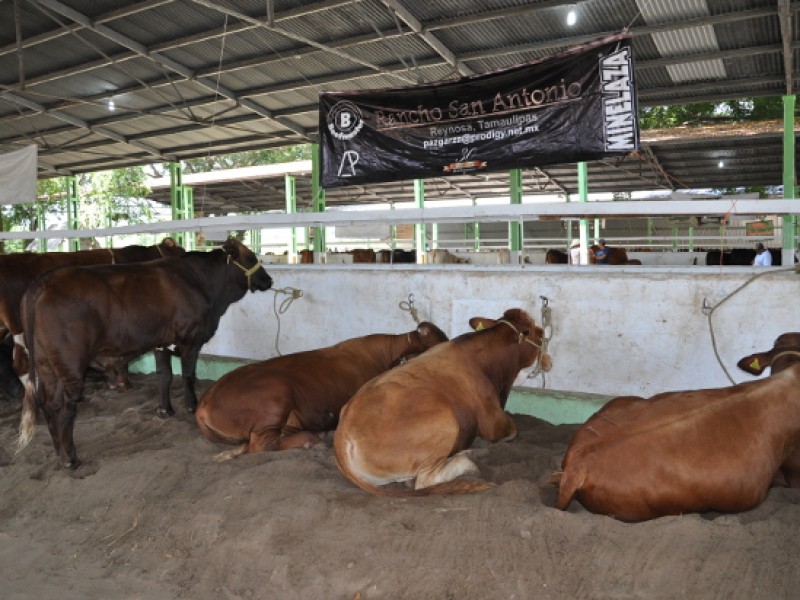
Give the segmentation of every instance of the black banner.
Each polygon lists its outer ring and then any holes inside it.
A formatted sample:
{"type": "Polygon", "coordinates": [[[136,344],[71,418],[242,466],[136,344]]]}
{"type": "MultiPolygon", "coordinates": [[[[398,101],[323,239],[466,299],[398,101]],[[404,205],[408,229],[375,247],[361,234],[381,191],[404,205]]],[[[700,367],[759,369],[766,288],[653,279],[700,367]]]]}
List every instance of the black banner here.
{"type": "Polygon", "coordinates": [[[344,92],[324,92],[320,94],[320,145],[323,187],[330,187],[540,166],[596,159],[638,151],[639,137],[630,38],[619,33],[534,62],[487,74],[406,88],[344,92]]]}

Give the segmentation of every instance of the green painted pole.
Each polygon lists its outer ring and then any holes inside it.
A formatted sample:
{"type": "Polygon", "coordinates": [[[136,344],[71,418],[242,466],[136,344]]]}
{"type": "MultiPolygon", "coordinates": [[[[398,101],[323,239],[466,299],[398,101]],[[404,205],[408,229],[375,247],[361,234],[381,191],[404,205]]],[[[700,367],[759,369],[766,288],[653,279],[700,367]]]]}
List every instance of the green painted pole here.
{"type": "MultiPolygon", "coordinates": [[[[427,262],[426,239],[426,227],[425,223],[417,223],[414,225],[415,237],[415,246],[418,264],[424,264],[427,262]]],[[[414,179],[414,189],[415,205],[417,208],[424,209],[425,201],[424,180],[420,179],[414,179]]]]}
{"type": "MultiPolygon", "coordinates": [[[[46,217],[44,207],[41,203],[37,202],[35,204],[37,219],[37,231],[46,231],[46,217]]],[[[47,252],[47,238],[38,238],[38,244],[39,252],[47,252]]]]}
{"type": "MultiPolygon", "coordinates": [[[[295,177],[285,174],[285,187],[286,211],[288,215],[296,214],[296,184],[295,177]]],[[[291,263],[297,261],[297,228],[293,226],[290,230],[289,243],[287,250],[287,262],[291,263]]]]}
{"type": "MultiPolygon", "coordinates": [[[[796,198],[795,148],[794,118],[795,108],[795,95],[783,95],[784,121],[783,154],[783,176],[784,198],[796,198]]],[[[796,244],[796,228],[797,218],[791,215],[785,215],[782,220],[782,264],[787,265],[793,264],[796,244]]]]}
{"type": "MultiPolygon", "coordinates": [[[[67,208],[67,213],[68,229],[75,231],[80,228],[79,219],[79,203],[77,177],[73,175],[65,177],[67,208]]],[[[70,238],[68,243],[70,251],[76,251],[80,250],[80,238],[70,238]]]]}
{"type": "MultiPolygon", "coordinates": [[[[477,221],[472,224],[473,228],[473,250],[478,251],[480,247],[480,225],[477,221]]],[[[472,198],[472,205],[477,207],[477,200],[474,198],[472,198]]]]}
{"type": "MultiPolygon", "coordinates": [[[[180,163],[169,163],[171,203],[172,217],[175,221],[194,218],[193,190],[188,186],[183,186],[182,171],[182,167],[180,163]]],[[[173,233],[178,243],[187,250],[195,250],[195,236],[187,232],[173,233]]]]}
{"type": "MultiPolygon", "coordinates": [[[[319,144],[312,144],[312,208],[314,212],[325,213],[326,205],[325,191],[321,183],[320,153],[319,144]]],[[[313,250],[316,256],[324,255],[327,251],[326,235],[326,231],[325,227],[315,227],[313,237],[313,250]]]]}
{"type": "MultiPolygon", "coordinates": [[[[588,166],[586,162],[579,162],[577,165],[578,187],[579,202],[588,202],[588,166]]],[[[581,248],[581,265],[589,264],[588,255],[588,249],[591,244],[589,242],[589,219],[580,219],[579,224],[579,233],[581,248]]]]}
{"type": "MultiPolygon", "coordinates": [[[[509,222],[509,248],[511,256],[511,263],[516,264],[521,263],[522,245],[522,222],[509,222]]],[[[523,190],[521,169],[512,169],[509,174],[510,180],[510,203],[513,205],[518,205],[522,203],[522,192],[523,190]]]]}

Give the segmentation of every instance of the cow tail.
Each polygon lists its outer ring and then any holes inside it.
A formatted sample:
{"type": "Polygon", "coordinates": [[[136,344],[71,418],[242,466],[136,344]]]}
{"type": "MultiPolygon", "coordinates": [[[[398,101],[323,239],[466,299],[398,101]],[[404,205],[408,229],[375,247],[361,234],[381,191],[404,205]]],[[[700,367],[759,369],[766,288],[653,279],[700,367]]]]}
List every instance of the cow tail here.
{"type": "Polygon", "coordinates": [[[350,468],[349,461],[340,459],[337,455],[336,446],[334,446],[334,460],[341,473],[349,480],[362,489],[376,496],[389,497],[418,497],[436,495],[451,495],[480,492],[496,486],[494,483],[478,480],[458,479],[419,489],[391,487],[373,485],[357,475],[350,468]]]}
{"type": "Polygon", "coordinates": [[[20,428],[16,453],[20,452],[28,446],[34,435],[37,418],[37,410],[33,372],[32,366],[29,380],[25,384],[25,391],[23,401],[23,409],[20,424],[20,428]]]}
{"type": "Polygon", "coordinates": [[[551,481],[559,486],[558,496],[556,504],[556,507],[562,510],[566,510],[577,492],[583,484],[585,479],[583,469],[572,468],[553,475],[551,481]]]}
{"type": "Polygon", "coordinates": [[[28,446],[34,435],[37,419],[38,408],[37,395],[37,378],[34,351],[35,328],[33,315],[35,303],[42,291],[42,285],[29,287],[29,291],[23,298],[22,314],[24,321],[24,332],[28,355],[28,375],[25,385],[25,391],[23,399],[23,408],[20,423],[20,428],[16,453],[20,452],[28,446]]]}

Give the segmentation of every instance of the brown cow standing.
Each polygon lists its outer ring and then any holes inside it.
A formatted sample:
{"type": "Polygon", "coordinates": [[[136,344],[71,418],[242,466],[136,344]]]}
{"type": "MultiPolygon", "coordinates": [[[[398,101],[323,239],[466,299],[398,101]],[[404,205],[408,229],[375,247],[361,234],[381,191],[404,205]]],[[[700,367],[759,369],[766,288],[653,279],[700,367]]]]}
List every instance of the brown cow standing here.
{"type": "Polygon", "coordinates": [[[477,467],[465,452],[477,436],[492,442],[512,440],[516,435],[516,426],[504,408],[516,376],[523,369],[539,363],[543,370],[550,370],[550,357],[542,351],[543,331],[525,311],[511,308],[498,320],[475,317],[469,323],[476,330],[434,347],[422,355],[375,378],[363,386],[343,408],[333,445],[337,466],[344,476],[363,489],[376,495],[393,496],[414,496],[463,493],[484,490],[493,485],[483,481],[453,481],[461,475],[477,473],[477,467]],[[380,487],[394,482],[407,482],[412,488],[380,487]]]}
{"type": "MultiPolygon", "coordinates": [[[[0,330],[0,339],[9,334],[16,337],[18,345],[22,342],[21,336],[23,329],[20,308],[22,297],[28,287],[39,275],[60,267],[82,265],[119,264],[144,262],[168,256],[180,256],[186,251],[171,238],[167,237],[155,246],[133,245],[116,249],[100,249],[69,252],[31,253],[18,253],[0,256],[0,330]]],[[[17,347],[14,352],[14,360],[19,363],[24,360],[19,356],[21,348],[17,347]]],[[[19,388],[12,382],[3,382],[8,388],[19,388]]],[[[11,374],[11,368],[2,371],[11,374]]]]}
{"type": "Polygon", "coordinates": [[[768,366],[773,370],[770,377],[725,388],[663,393],[646,400],[638,397],[622,397],[612,400],[580,427],[570,442],[562,464],[557,507],[566,510],[574,496],[589,511],[610,515],[625,521],[640,521],[668,515],[707,511],[736,512],[748,510],[761,504],[773,479],[784,479],[792,487],[800,487],[800,333],[787,333],[778,337],[772,350],[744,357],[737,365],[745,371],[758,375],[768,366]]]}
{"type": "Polygon", "coordinates": [[[187,409],[193,413],[197,403],[194,387],[196,363],[201,348],[214,334],[221,318],[229,305],[241,299],[247,292],[268,290],[273,282],[254,254],[237,240],[229,239],[221,249],[205,252],[189,252],[183,256],[136,264],[62,268],[49,273],[35,282],[26,293],[22,305],[26,340],[30,353],[30,378],[26,385],[20,432],[20,449],[28,444],[33,434],[37,406],[44,414],[62,466],[77,468],[80,464],[73,443],[72,435],[77,403],[81,397],[85,372],[90,365],[106,369],[155,349],[161,394],[159,415],[175,414],[168,396],[172,375],[169,345],[180,356],[187,409]]]}
{"type": "Polygon", "coordinates": [[[447,340],[447,336],[432,323],[423,322],[413,331],[402,334],[374,334],[347,340],[329,347],[286,355],[238,368],[219,379],[202,397],[196,415],[196,421],[202,433],[212,441],[239,444],[236,449],[219,454],[214,460],[220,461],[248,452],[306,447],[322,442],[317,434],[335,429],[341,408],[363,384],[410,356],[418,355],[433,346],[447,340]]]}

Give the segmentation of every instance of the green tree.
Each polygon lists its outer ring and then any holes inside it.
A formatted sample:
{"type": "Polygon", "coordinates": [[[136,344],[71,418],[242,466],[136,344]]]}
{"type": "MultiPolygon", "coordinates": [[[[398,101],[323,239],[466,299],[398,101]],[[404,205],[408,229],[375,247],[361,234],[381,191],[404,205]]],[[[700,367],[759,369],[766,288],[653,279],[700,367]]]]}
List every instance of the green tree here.
{"type": "Polygon", "coordinates": [[[305,144],[270,149],[241,152],[217,156],[202,157],[183,161],[187,172],[192,173],[270,164],[307,160],[311,158],[311,145],[305,144]]]}
{"type": "Polygon", "coordinates": [[[682,126],[703,125],[714,123],[741,122],[783,118],[783,106],[781,97],[764,97],[762,98],[743,99],[720,102],[711,102],[682,105],[645,107],[640,110],[639,123],[641,129],[665,128],[682,126]]]}

